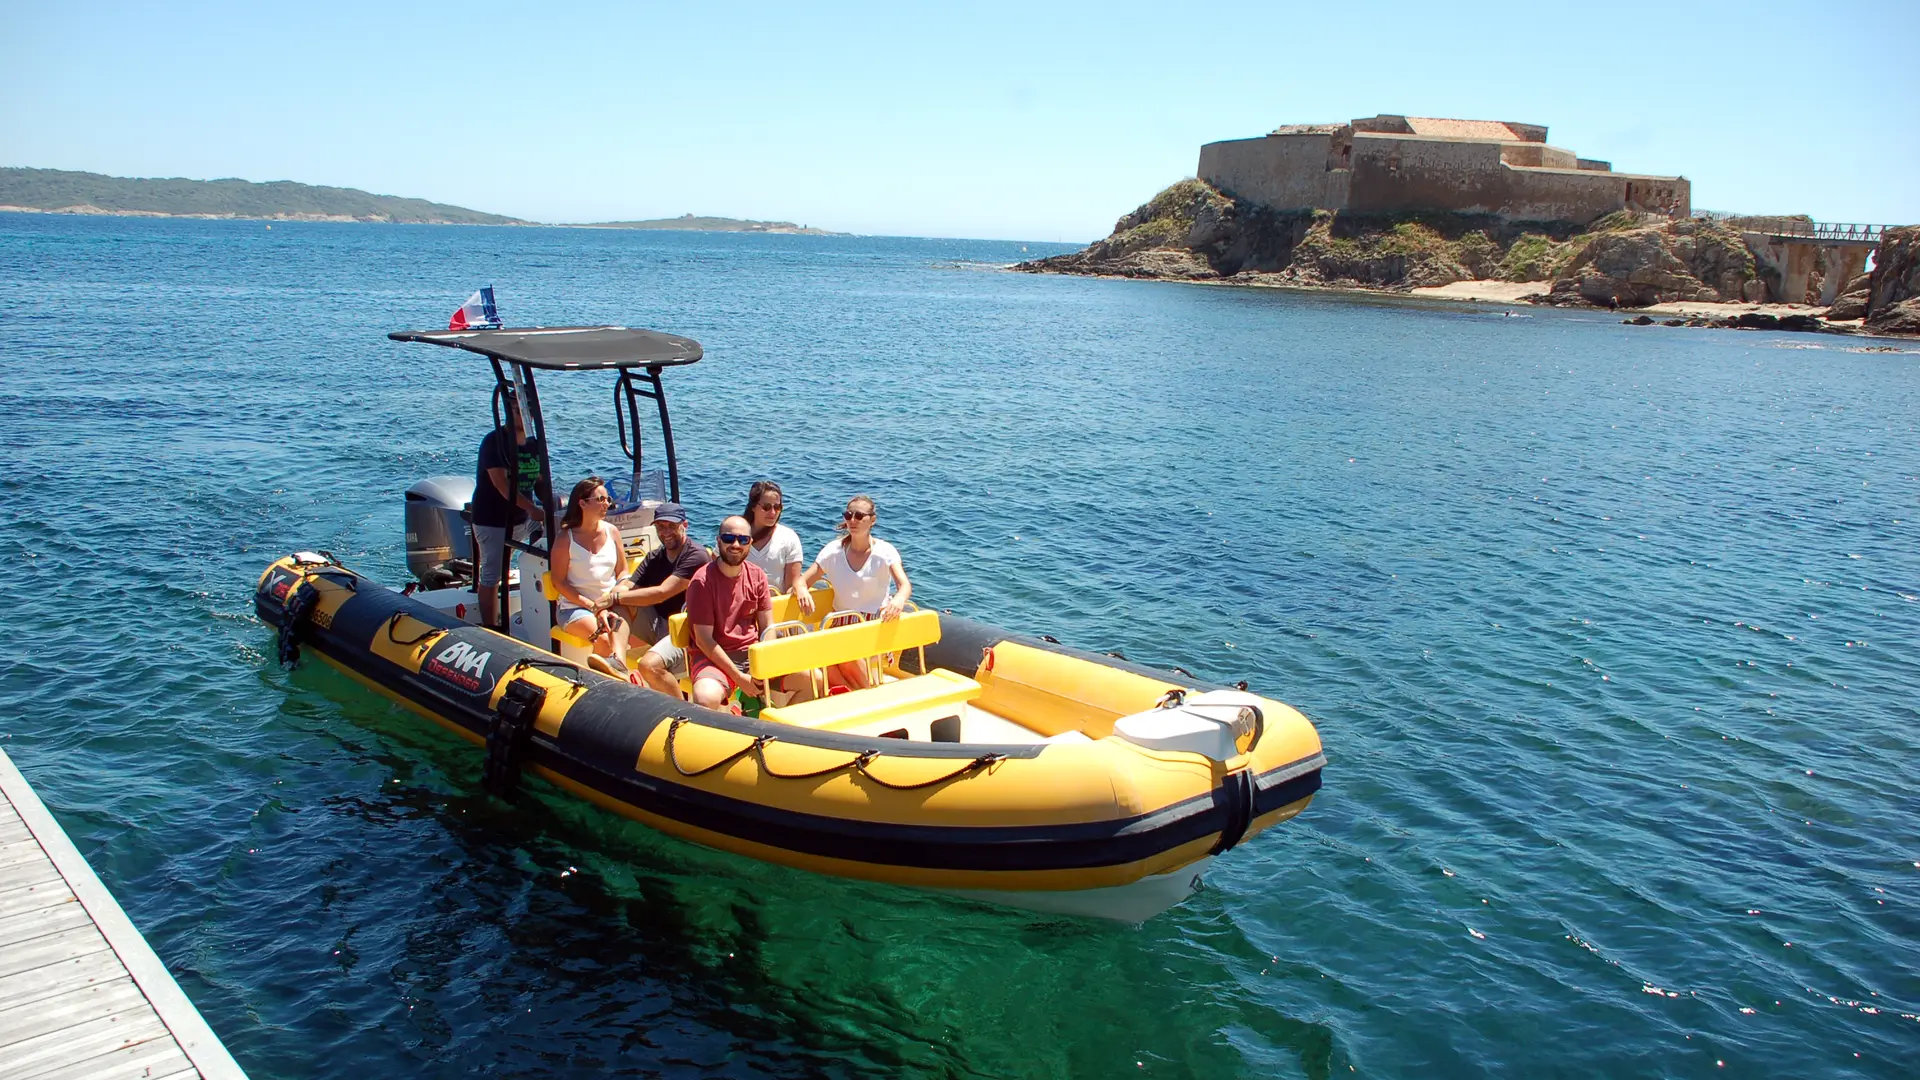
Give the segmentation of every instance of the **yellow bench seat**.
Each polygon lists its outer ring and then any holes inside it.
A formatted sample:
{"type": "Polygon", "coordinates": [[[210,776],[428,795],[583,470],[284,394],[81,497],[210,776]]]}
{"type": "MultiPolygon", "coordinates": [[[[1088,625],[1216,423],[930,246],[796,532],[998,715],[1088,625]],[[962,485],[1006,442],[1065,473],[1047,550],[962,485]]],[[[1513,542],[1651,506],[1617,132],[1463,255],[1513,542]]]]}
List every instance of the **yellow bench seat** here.
{"type": "Polygon", "coordinates": [[[761,719],[821,730],[841,730],[945,707],[957,708],[979,696],[983,688],[975,680],[937,667],[926,674],[899,680],[879,686],[813,700],[780,708],[762,710],[761,719]]]}
{"type": "Polygon", "coordinates": [[[888,622],[872,620],[755,644],[749,648],[749,674],[756,679],[772,679],[795,673],[931,645],[941,640],[938,612],[915,611],[888,622]]]}

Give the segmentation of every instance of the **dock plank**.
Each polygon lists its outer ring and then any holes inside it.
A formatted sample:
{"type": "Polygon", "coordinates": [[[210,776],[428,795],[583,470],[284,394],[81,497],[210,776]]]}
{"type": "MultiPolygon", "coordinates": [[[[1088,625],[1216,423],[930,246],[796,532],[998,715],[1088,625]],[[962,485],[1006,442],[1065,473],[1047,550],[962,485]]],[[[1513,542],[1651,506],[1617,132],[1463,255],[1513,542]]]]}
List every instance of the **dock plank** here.
{"type": "Polygon", "coordinates": [[[50,861],[38,864],[32,864],[9,873],[4,884],[0,886],[0,892],[11,892],[17,889],[51,881],[62,880],[57,868],[50,861]]]}
{"type": "Polygon", "coordinates": [[[77,899],[62,879],[57,878],[53,880],[41,882],[21,888],[0,892],[0,919],[57,906],[77,903],[77,899]]]}
{"type": "Polygon", "coordinates": [[[171,1040],[156,1039],[81,1061],[74,1062],[34,1076],[31,1080],[196,1080],[200,1075],[189,1060],[171,1040]]]}
{"type": "Polygon", "coordinates": [[[47,856],[38,841],[29,835],[27,839],[0,846],[0,877],[9,876],[9,868],[33,864],[46,860],[47,856]]]}
{"type": "Polygon", "coordinates": [[[92,921],[83,907],[76,903],[31,911],[0,919],[0,949],[81,926],[92,926],[92,921]]]}
{"type": "Polygon", "coordinates": [[[0,979],[0,1010],[55,996],[86,985],[128,977],[117,957],[110,950],[106,950],[39,967],[0,979]]]}
{"type": "Polygon", "coordinates": [[[0,1011],[0,1060],[8,1060],[12,1046],[46,1034],[54,1033],[105,1017],[142,1009],[147,1005],[146,999],[129,976],[122,978],[70,989],[58,995],[0,1011]]]}
{"type": "Polygon", "coordinates": [[[106,1055],[154,1040],[173,1042],[166,1026],[143,1000],[139,1007],[48,1032],[13,1044],[5,1048],[6,1077],[10,1080],[28,1080],[71,1064],[106,1055]]]}
{"type": "Polygon", "coordinates": [[[95,927],[88,925],[16,945],[0,953],[0,978],[102,951],[110,951],[111,947],[103,935],[95,927]]]}
{"type": "Polygon", "coordinates": [[[0,749],[0,1080],[71,1080],[121,1076],[146,1080],[246,1080],[242,1071],[9,758],[0,749]]]}

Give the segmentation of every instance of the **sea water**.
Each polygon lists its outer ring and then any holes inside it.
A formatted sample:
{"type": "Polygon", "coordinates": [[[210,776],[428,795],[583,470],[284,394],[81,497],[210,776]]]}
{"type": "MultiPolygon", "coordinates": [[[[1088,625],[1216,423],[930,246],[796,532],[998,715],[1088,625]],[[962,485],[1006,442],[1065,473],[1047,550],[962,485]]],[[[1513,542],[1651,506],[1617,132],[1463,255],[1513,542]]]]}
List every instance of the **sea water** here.
{"type": "MultiPolygon", "coordinates": [[[[935,240],[80,218],[0,214],[0,739],[253,1077],[714,1075],[1157,1076],[1897,1076],[1920,1059],[1920,437],[1920,354],[1863,339],[1631,327],[1606,314],[1427,305],[1376,298],[1031,276],[994,268],[1060,247],[935,240]],[[486,363],[463,353],[387,342],[387,330],[434,326],[484,283],[514,324],[625,323],[692,335],[708,356],[666,380],[695,532],[740,509],[754,479],[777,478],[808,553],[819,549],[848,495],[870,493],[924,604],[1253,687],[1305,709],[1327,743],[1326,787],[1306,812],[1221,859],[1200,895],[1140,927],[1049,917],[781,869],[671,840],[539,786],[511,805],[483,794],[474,749],[312,663],[283,673],[250,603],[257,574],[289,550],[324,548],[379,580],[403,581],[402,492],[419,477],[469,473],[488,418],[486,363]]],[[[544,381],[560,481],[621,464],[605,375],[544,381]]]]}

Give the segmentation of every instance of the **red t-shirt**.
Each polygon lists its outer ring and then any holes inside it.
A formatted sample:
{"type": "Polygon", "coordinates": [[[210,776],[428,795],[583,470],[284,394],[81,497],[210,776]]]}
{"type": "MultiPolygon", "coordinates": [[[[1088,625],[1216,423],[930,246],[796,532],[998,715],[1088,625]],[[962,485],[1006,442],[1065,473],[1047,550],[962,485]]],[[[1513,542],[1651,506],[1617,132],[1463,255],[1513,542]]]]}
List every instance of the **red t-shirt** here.
{"type": "MultiPolygon", "coordinates": [[[[771,609],[771,594],[765,572],[750,562],[744,563],[738,576],[729,577],[721,571],[721,563],[717,558],[694,571],[685,593],[689,624],[712,626],[715,643],[727,652],[741,652],[759,640],[758,613],[771,609]]],[[[698,652],[696,637],[693,651],[698,652]]]]}

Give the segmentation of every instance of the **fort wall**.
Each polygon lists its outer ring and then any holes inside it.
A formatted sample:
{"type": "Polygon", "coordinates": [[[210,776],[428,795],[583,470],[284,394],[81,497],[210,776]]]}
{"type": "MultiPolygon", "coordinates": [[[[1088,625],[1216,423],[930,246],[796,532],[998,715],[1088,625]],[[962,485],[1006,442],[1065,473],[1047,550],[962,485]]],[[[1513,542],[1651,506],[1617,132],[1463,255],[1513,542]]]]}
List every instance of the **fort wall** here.
{"type": "Polygon", "coordinates": [[[1211,143],[1202,147],[1198,175],[1221,189],[1254,202],[1281,209],[1319,208],[1340,209],[1347,203],[1347,170],[1329,168],[1328,161],[1336,146],[1331,134],[1289,134],[1211,143]]]}
{"type": "Polygon", "coordinates": [[[1573,152],[1546,144],[1546,127],[1506,122],[1443,120],[1384,115],[1340,125],[1294,125],[1260,138],[1211,143],[1201,149],[1198,177],[1238,197],[1280,210],[1324,209],[1376,213],[1431,211],[1488,214],[1512,221],[1569,222],[1583,225],[1611,212],[1628,210],[1684,217],[1691,212],[1690,185],[1686,178],[1615,173],[1608,162],[1578,158],[1573,152]]]}

